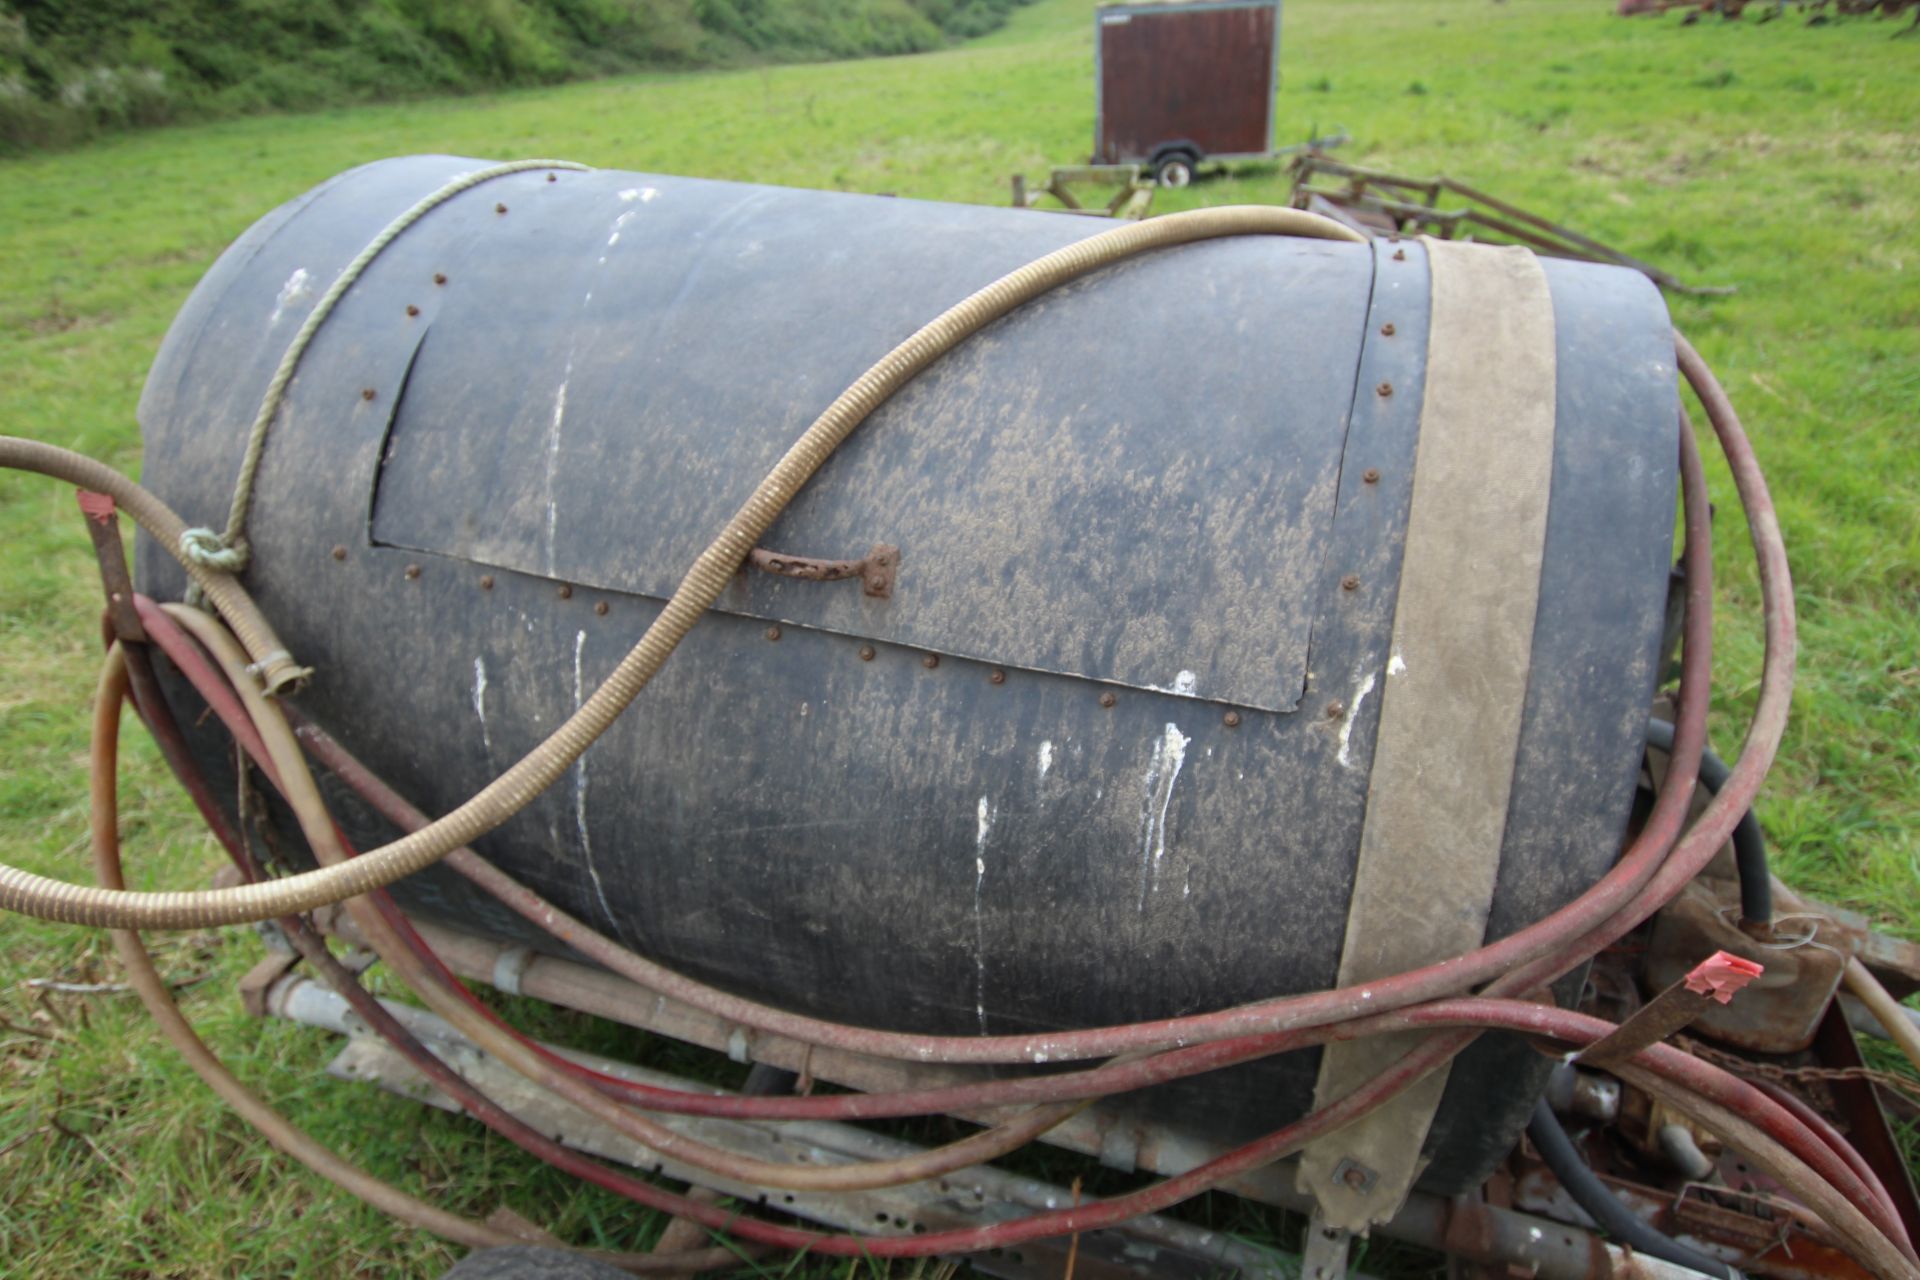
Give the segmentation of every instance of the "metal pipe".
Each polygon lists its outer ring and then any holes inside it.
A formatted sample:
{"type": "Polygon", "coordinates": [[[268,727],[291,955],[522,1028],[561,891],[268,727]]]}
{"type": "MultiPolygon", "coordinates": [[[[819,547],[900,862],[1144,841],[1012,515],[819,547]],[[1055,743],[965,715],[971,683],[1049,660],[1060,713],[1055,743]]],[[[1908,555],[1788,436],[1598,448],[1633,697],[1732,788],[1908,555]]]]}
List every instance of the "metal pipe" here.
{"type": "Polygon", "coordinates": [[[1607,1232],[1642,1253],[1726,1280],[1744,1280],[1740,1271],[1670,1238],[1634,1213],[1617,1198],[1586,1163],[1544,1098],[1537,1105],[1527,1133],[1544,1161],[1575,1202],[1607,1232]]]}
{"type": "MultiPolygon", "coordinates": [[[[803,1152],[823,1163],[866,1162],[910,1156],[919,1147],[854,1126],[829,1122],[782,1123],[689,1117],[673,1122],[681,1130],[742,1151],[772,1146],[803,1152]]],[[[1254,1275],[1276,1274],[1275,1260],[1226,1236],[1158,1215],[1144,1215],[1114,1228],[1123,1237],[1254,1275]]],[[[596,1154],[652,1168],[664,1162],[667,1172],[752,1201],[759,1188],[717,1177],[658,1153],[625,1143],[597,1128],[586,1114],[547,1103],[540,1128],[564,1127],[576,1145],[593,1147],[596,1154]]],[[[345,1000],[319,983],[294,973],[278,980],[267,990],[267,1014],[356,1039],[364,1039],[368,1029],[345,1000]]],[[[915,1202],[932,1208],[949,1197],[936,1186],[926,1185],[864,1197],[798,1195],[782,1209],[840,1229],[864,1229],[872,1220],[870,1205],[915,1202]]],[[[1072,1202],[1069,1190],[983,1166],[955,1171],[948,1181],[968,1197],[976,1190],[1002,1204],[1042,1211],[1072,1202]]],[[[483,1059],[473,1043],[431,1012],[398,1001],[380,1001],[388,1013],[439,1056],[470,1064],[483,1059]]],[[[668,1089],[722,1092],[699,1082],[574,1051],[563,1051],[600,1071],[668,1089]]],[[[494,1067],[501,1095],[527,1104],[538,1095],[518,1090],[494,1067]]],[[[913,1219],[923,1226],[943,1225],[938,1214],[913,1219]]]]}

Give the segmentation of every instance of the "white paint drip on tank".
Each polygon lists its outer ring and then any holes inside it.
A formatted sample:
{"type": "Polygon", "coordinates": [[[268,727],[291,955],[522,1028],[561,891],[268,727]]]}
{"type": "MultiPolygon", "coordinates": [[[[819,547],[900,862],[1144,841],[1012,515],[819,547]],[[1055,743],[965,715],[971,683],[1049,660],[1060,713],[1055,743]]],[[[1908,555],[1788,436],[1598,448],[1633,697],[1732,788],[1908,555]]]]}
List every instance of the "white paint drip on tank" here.
{"type": "Polygon", "coordinates": [[[486,714],[485,699],[487,687],[487,676],[483,658],[476,656],[473,663],[474,677],[472,693],[472,703],[482,731],[483,747],[486,753],[491,757],[491,747],[490,734],[486,714]]]}
{"type": "Polygon", "coordinates": [[[981,1034],[987,1034],[987,1024],[984,1003],[986,968],[984,936],[983,891],[986,868],[985,854],[993,820],[992,808],[988,797],[982,794],[977,805],[976,872],[973,900],[974,939],[976,966],[976,1013],[981,1034]]]}
{"type": "Polygon", "coordinates": [[[1143,781],[1144,799],[1141,824],[1143,849],[1139,909],[1143,914],[1148,894],[1158,886],[1160,868],[1167,848],[1167,817],[1174,787],[1184,762],[1184,752],[1191,739],[1180,733],[1176,724],[1169,722],[1165,726],[1163,734],[1155,740],[1149,766],[1143,781]]]}
{"type": "Polygon", "coordinates": [[[571,353],[566,363],[562,381],[556,391],[553,411],[549,430],[545,463],[545,512],[544,561],[546,573],[550,576],[555,573],[555,549],[557,529],[557,505],[556,482],[562,430],[566,408],[568,389],[573,368],[573,361],[571,353]]]}
{"type": "Polygon", "coordinates": [[[277,324],[283,316],[285,309],[310,294],[310,276],[305,267],[296,269],[290,276],[277,296],[275,308],[270,318],[270,325],[277,324]]]}
{"type": "Polygon", "coordinates": [[[1039,749],[1037,759],[1037,776],[1039,782],[1044,783],[1052,765],[1053,745],[1050,740],[1044,740],[1039,749]]]}
{"type": "Polygon", "coordinates": [[[618,194],[618,198],[623,202],[632,202],[637,200],[642,203],[648,203],[658,197],[659,193],[656,189],[650,187],[622,189],[618,194]]]}
{"type": "Polygon", "coordinates": [[[1147,685],[1155,692],[1185,697],[1197,697],[1197,677],[1195,672],[1183,669],[1177,673],[1172,686],[1147,685]]]}
{"type": "Polygon", "coordinates": [[[1376,677],[1374,673],[1368,672],[1356,692],[1340,725],[1338,737],[1339,745],[1337,760],[1343,768],[1352,768],[1349,752],[1352,727],[1359,714],[1362,703],[1375,687],[1376,677]]]}
{"type": "MultiPolygon", "coordinates": [[[[607,898],[594,858],[587,819],[588,795],[588,778],[587,763],[590,747],[577,758],[574,769],[574,804],[577,832],[583,858],[599,904],[609,925],[618,936],[620,930],[607,898]]],[[[583,662],[586,633],[582,630],[577,632],[573,660],[573,694],[574,708],[577,713],[584,700],[583,662]]]]}

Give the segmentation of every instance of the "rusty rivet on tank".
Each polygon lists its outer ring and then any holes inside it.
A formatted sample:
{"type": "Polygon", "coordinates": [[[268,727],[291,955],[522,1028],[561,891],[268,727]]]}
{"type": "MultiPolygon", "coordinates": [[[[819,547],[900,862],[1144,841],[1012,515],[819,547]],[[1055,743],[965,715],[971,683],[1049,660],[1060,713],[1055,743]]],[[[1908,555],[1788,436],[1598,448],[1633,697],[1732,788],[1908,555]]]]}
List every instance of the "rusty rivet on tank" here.
{"type": "Polygon", "coordinates": [[[1396,332],[1396,326],[1391,322],[1387,322],[1382,325],[1379,332],[1384,336],[1393,336],[1396,332]]]}
{"type": "Polygon", "coordinates": [[[1370,484],[1378,483],[1380,476],[1379,468],[1367,468],[1363,473],[1362,479],[1365,483],[1370,484]]]}
{"type": "Polygon", "coordinates": [[[1237,711],[1229,710],[1223,715],[1223,722],[1227,728],[1231,728],[1238,727],[1241,722],[1241,716],[1237,711]]]}
{"type": "Polygon", "coordinates": [[[1099,704],[1104,708],[1113,708],[1117,703],[1117,697],[1112,691],[1106,691],[1101,694],[1099,698],[1099,704]]]}
{"type": "Polygon", "coordinates": [[[605,601],[600,601],[595,603],[594,610],[595,614],[599,616],[606,616],[609,611],[609,604],[605,601]]]}
{"type": "Polygon", "coordinates": [[[1393,393],[1393,388],[1390,382],[1382,381],[1376,388],[1377,394],[1382,397],[1390,397],[1393,393]]]}
{"type": "Polygon", "coordinates": [[[873,646],[863,644],[858,651],[860,660],[864,662],[870,662],[875,658],[876,652],[873,646]]]}
{"type": "Polygon", "coordinates": [[[557,589],[557,594],[560,599],[570,599],[573,593],[572,587],[567,584],[562,584],[557,589]]]}
{"type": "Polygon", "coordinates": [[[924,668],[931,670],[938,667],[940,660],[937,654],[925,654],[921,660],[924,668]]]}
{"type": "Polygon", "coordinates": [[[550,172],[546,176],[546,181],[549,183],[553,183],[557,182],[557,174],[550,172]]]}
{"type": "Polygon", "coordinates": [[[1344,704],[1338,700],[1332,700],[1327,705],[1324,713],[1327,719],[1339,719],[1345,712],[1344,704]]]}
{"type": "Polygon", "coordinates": [[[1403,261],[1407,258],[1404,249],[1396,249],[1392,256],[1394,261],[1403,261]]]}
{"type": "Polygon", "coordinates": [[[347,548],[343,545],[335,545],[331,551],[331,557],[337,561],[344,561],[348,553],[347,548]]]}
{"type": "Polygon", "coordinates": [[[991,684],[998,685],[1005,684],[1006,675],[1005,670],[995,669],[990,672],[989,679],[991,684]]]}
{"type": "Polygon", "coordinates": [[[406,313],[409,317],[417,317],[420,313],[420,308],[416,305],[412,304],[408,304],[405,309],[406,313]]]}
{"type": "Polygon", "coordinates": [[[482,575],[479,580],[479,586],[484,590],[493,590],[495,583],[495,578],[491,575],[482,575]]]}
{"type": "Polygon", "coordinates": [[[780,640],[782,635],[781,628],[777,626],[769,626],[764,633],[766,639],[771,642],[776,642],[780,640]]]}
{"type": "Polygon", "coordinates": [[[497,203],[495,208],[497,214],[504,214],[508,212],[507,206],[503,203],[497,203]]]}
{"type": "Polygon", "coordinates": [[[417,564],[410,564],[405,567],[404,576],[409,580],[415,580],[419,578],[421,574],[421,567],[417,564]]]}
{"type": "Polygon", "coordinates": [[[372,402],[376,397],[377,393],[375,389],[369,387],[362,390],[361,395],[364,401],[372,402]]]}
{"type": "Polygon", "coordinates": [[[1340,584],[1342,589],[1349,592],[1357,590],[1360,584],[1360,580],[1358,576],[1354,574],[1346,574],[1341,580],[1340,584]]]}
{"type": "Polygon", "coordinates": [[[444,273],[436,272],[433,276],[433,282],[437,285],[446,285],[448,278],[444,273]]]}

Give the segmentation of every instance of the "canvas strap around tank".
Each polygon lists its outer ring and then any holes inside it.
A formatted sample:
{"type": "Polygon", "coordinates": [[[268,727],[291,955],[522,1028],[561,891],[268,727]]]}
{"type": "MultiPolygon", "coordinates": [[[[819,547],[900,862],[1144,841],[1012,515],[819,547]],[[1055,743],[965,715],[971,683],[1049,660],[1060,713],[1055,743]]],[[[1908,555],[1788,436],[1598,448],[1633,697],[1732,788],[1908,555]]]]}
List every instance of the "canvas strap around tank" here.
{"type": "MultiPolygon", "coordinates": [[[[1341,987],[1378,979],[1470,950],[1482,943],[1499,864],[1526,694],[1546,529],[1555,431],[1555,327],[1548,284],[1537,259],[1529,251],[1424,239],[1431,275],[1429,346],[1404,552],[1356,872],[1338,978],[1341,987]]],[[[1359,1231],[1395,1213],[1424,1166],[1421,1150],[1447,1080],[1444,1069],[1432,1073],[1369,1116],[1312,1144],[1301,1153],[1299,1180],[1331,1227],[1359,1231]]],[[[1403,1035],[1327,1045],[1314,1098],[1321,1106],[1344,1095],[1401,1057],[1420,1037],[1403,1035]]]]}

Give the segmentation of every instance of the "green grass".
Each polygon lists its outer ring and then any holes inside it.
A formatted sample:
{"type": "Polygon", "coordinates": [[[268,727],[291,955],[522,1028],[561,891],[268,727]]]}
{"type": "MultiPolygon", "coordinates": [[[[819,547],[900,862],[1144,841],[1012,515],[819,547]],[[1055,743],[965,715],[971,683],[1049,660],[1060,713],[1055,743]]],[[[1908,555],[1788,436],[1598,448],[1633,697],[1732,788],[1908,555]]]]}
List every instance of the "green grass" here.
{"type": "Polygon", "coordinates": [[[14,0],[0,5],[0,155],[71,143],[112,130],[249,114],[578,80],[654,67],[687,68],[886,55],[930,50],[995,29],[1019,0],[485,0],[253,0],[239,7],[221,0],[95,0],[85,6],[14,0]]]}
{"type": "MultiPolygon", "coordinates": [[[[1780,509],[1794,568],[1802,644],[1793,723],[1760,810],[1785,875],[1811,892],[1867,911],[1896,933],[1920,938],[1920,162],[1920,45],[1875,22],[1733,24],[1614,19],[1592,0],[1295,0],[1286,9],[1282,136],[1345,125],[1360,163],[1457,175],[1703,282],[1738,285],[1731,299],[1674,301],[1674,312],[1743,408],[1780,509]]],[[[1002,200],[1008,174],[1084,158],[1091,136],[1091,23],[1084,5],[1045,0],[990,37],[953,51],[883,61],[628,78],[509,94],[262,118],[120,136],[68,154],[0,163],[0,427],[138,468],[134,406],[145,370],[171,317],[219,250],[265,210],[346,167],[389,154],[564,155],[597,165],[989,203],[1002,200]]],[[[102,936],[6,917],[0,938],[0,1257],[20,1275],[304,1276],[433,1274],[454,1252],[387,1223],[267,1151],[166,1052],[127,996],[34,996],[27,979],[112,980],[116,969],[102,936]]],[[[70,492],[34,479],[0,476],[0,861],[84,880],[84,762],[98,595],[70,492]]],[[[631,1246],[653,1229],[619,1204],[552,1179],[465,1122],[315,1078],[331,1048],[309,1033],[247,1020],[232,987],[259,950],[245,931],[159,940],[163,972],[208,978],[183,996],[212,1043],[292,1117],[385,1176],[477,1214],[503,1201],[575,1238],[631,1246]]],[[[123,819],[134,881],[154,887],[201,885],[219,861],[147,746],[130,733],[123,819]]],[[[1719,510],[1716,745],[1731,754],[1758,674],[1757,591],[1730,483],[1717,463],[1711,479],[1719,510]]],[[[1284,198],[1285,176],[1256,166],[1161,200],[1158,209],[1284,198]]]]}

